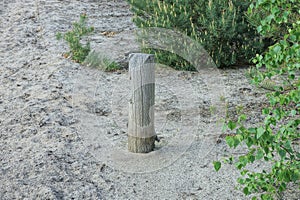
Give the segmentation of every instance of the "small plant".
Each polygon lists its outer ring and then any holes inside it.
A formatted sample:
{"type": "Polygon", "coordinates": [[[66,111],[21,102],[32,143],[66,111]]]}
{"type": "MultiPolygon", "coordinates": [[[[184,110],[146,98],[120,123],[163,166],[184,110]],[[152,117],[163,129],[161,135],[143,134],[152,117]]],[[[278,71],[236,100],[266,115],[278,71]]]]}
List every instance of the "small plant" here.
{"type": "Polygon", "coordinates": [[[121,68],[121,67],[117,62],[113,61],[110,59],[104,56],[103,55],[102,53],[94,51],[93,51],[89,53],[83,63],[84,64],[90,67],[97,68],[101,69],[102,70],[111,72],[112,71],[120,70],[121,68]]]}
{"type": "Polygon", "coordinates": [[[223,95],[221,96],[220,97],[220,101],[225,102],[226,100],[226,99],[223,95]]]}
{"type": "Polygon", "coordinates": [[[109,72],[114,71],[116,71],[121,69],[120,65],[116,62],[114,61],[109,60],[111,59],[106,59],[105,57],[104,61],[105,67],[105,71],[111,71],[109,72]]]}
{"type": "Polygon", "coordinates": [[[74,22],[73,25],[73,29],[64,34],[60,33],[60,32],[56,34],[56,38],[59,40],[63,38],[69,45],[70,49],[71,50],[63,55],[67,57],[71,56],[72,60],[79,63],[83,63],[83,62],[90,51],[90,43],[88,42],[84,45],[80,42],[82,39],[82,37],[94,31],[94,27],[87,27],[86,22],[87,18],[86,14],[81,14],[80,17],[79,22],[74,22]]]}
{"type": "Polygon", "coordinates": [[[217,108],[215,106],[211,105],[209,109],[210,109],[211,116],[212,114],[213,116],[216,112],[217,108]]]}
{"type": "Polygon", "coordinates": [[[244,107],[243,106],[243,105],[237,105],[236,107],[236,111],[237,115],[239,115],[243,114],[244,107]]]}

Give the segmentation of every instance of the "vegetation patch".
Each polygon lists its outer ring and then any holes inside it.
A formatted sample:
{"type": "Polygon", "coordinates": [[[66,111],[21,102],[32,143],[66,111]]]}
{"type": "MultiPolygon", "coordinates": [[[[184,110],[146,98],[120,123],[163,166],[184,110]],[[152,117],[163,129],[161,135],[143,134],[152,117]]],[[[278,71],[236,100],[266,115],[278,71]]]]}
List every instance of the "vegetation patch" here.
{"type": "MultiPolygon", "coordinates": [[[[248,64],[251,58],[258,53],[262,53],[271,39],[261,37],[253,26],[247,20],[245,13],[251,1],[229,0],[210,0],[206,1],[202,0],[195,1],[187,0],[176,1],[172,0],[128,0],[132,7],[132,10],[135,14],[134,22],[139,28],[156,27],[164,28],[174,30],[185,34],[200,43],[213,59],[217,66],[222,67],[233,65],[248,64]]],[[[172,67],[176,69],[192,70],[191,64],[187,62],[182,58],[169,52],[155,49],[144,49],[145,52],[155,54],[157,60],[161,63],[172,67]]]]}
{"type": "Polygon", "coordinates": [[[71,57],[73,61],[80,63],[84,63],[83,62],[89,53],[91,49],[90,48],[90,43],[86,41],[86,44],[82,44],[81,39],[82,41],[83,37],[93,32],[94,31],[94,27],[87,27],[87,18],[86,14],[81,14],[78,22],[74,22],[72,26],[72,30],[69,31],[65,33],[60,33],[60,32],[55,35],[58,40],[63,39],[68,43],[70,50],[70,51],[65,53],[63,57],[71,57]]]}
{"type": "MultiPolygon", "coordinates": [[[[294,185],[295,189],[300,189],[300,103],[300,80],[299,76],[300,62],[300,5],[299,1],[275,0],[271,2],[267,0],[261,0],[251,4],[248,11],[248,19],[256,27],[258,32],[264,37],[271,37],[275,43],[268,48],[266,52],[259,54],[252,60],[256,67],[255,69],[251,69],[248,74],[252,78],[252,82],[258,86],[266,86],[266,81],[272,81],[274,77],[280,77],[280,85],[275,82],[267,84],[269,92],[267,93],[268,101],[268,105],[261,110],[264,120],[262,124],[258,124],[253,127],[246,127],[244,122],[248,117],[244,114],[240,114],[237,120],[228,120],[225,128],[235,132],[234,136],[227,136],[226,141],[230,148],[235,148],[242,145],[246,145],[248,149],[247,153],[238,157],[231,156],[225,159],[225,163],[234,164],[236,168],[240,171],[241,176],[238,180],[241,189],[245,195],[255,194],[252,199],[282,199],[282,195],[288,186],[294,185]],[[245,167],[249,164],[262,160],[272,167],[264,169],[260,172],[255,171],[245,167]]],[[[214,166],[217,171],[221,169],[221,161],[215,161],[214,166]]]]}
{"type": "Polygon", "coordinates": [[[96,51],[91,51],[87,56],[83,63],[84,64],[90,67],[101,69],[101,70],[110,72],[120,70],[121,68],[121,67],[117,62],[113,61],[110,59],[104,56],[100,53],[96,51]]]}

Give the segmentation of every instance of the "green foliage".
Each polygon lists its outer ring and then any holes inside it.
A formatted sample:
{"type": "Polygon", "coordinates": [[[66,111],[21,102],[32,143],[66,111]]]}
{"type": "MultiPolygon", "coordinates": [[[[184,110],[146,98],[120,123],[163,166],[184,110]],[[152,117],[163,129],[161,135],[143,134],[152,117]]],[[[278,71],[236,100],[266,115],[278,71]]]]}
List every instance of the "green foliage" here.
{"type": "MultiPolygon", "coordinates": [[[[151,27],[160,27],[178,31],[187,35],[199,42],[210,55],[218,66],[228,66],[234,64],[247,63],[257,53],[262,52],[264,45],[264,41],[260,38],[255,29],[248,23],[244,14],[247,10],[249,5],[249,1],[231,0],[210,0],[206,1],[202,0],[143,0],[129,0],[133,11],[136,15],[134,21],[138,27],[142,28],[151,27]]],[[[150,49],[145,51],[149,53],[155,52],[158,60],[162,63],[178,69],[194,69],[186,61],[178,56],[171,53],[159,50],[150,49]]]]}
{"type": "Polygon", "coordinates": [[[280,0],[276,2],[276,5],[272,5],[276,1],[257,1],[257,7],[254,7],[254,4],[251,5],[249,9],[250,13],[247,14],[248,21],[255,27],[257,27],[257,31],[261,33],[263,36],[271,38],[276,41],[282,39],[285,33],[287,33],[289,28],[291,28],[298,16],[299,19],[299,8],[300,2],[296,0],[280,0]],[[256,11],[251,13],[251,10],[256,11]]]}
{"type": "Polygon", "coordinates": [[[94,31],[94,27],[87,27],[86,23],[87,17],[84,13],[80,17],[79,22],[77,22],[73,23],[73,29],[64,34],[58,32],[56,36],[58,40],[59,40],[63,38],[68,44],[70,48],[70,52],[65,53],[65,57],[67,57],[71,56],[72,60],[76,62],[82,63],[83,62],[90,51],[90,46],[89,41],[86,45],[81,44],[80,39],[81,41],[82,37],[94,31]]]}
{"type": "Polygon", "coordinates": [[[213,162],[214,167],[217,172],[221,167],[221,162],[217,161],[213,162]]]}
{"type": "Polygon", "coordinates": [[[226,137],[226,141],[229,146],[234,148],[242,144],[246,144],[248,149],[248,153],[237,158],[234,162],[237,169],[240,170],[242,177],[237,180],[242,187],[243,192],[247,195],[254,193],[259,194],[261,199],[273,199],[280,196],[282,192],[286,189],[288,184],[292,182],[300,189],[299,185],[300,179],[300,146],[299,142],[300,138],[300,121],[299,117],[300,113],[300,81],[299,77],[300,59],[300,2],[295,0],[260,0],[255,2],[249,7],[248,18],[252,24],[256,26],[258,31],[265,37],[271,37],[275,43],[263,54],[257,56],[252,60],[256,65],[257,71],[251,70],[252,82],[258,85],[266,79],[271,79],[276,76],[280,77],[284,80],[283,85],[279,85],[274,91],[267,94],[269,102],[269,106],[261,109],[265,118],[263,123],[254,127],[246,128],[244,124],[245,116],[240,116],[237,122],[228,121],[227,128],[237,131],[235,135],[226,137]],[[244,169],[248,164],[260,160],[271,164],[271,168],[264,169],[262,172],[255,172],[244,169]]]}
{"type": "Polygon", "coordinates": [[[159,63],[164,64],[173,68],[177,70],[194,71],[196,71],[196,68],[190,63],[183,58],[178,55],[177,55],[174,53],[162,50],[145,48],[141,48],[144,53],[150,54],[154,54],[155,56],[155,58],[159,63]]]}
{"type": "Polygon", "coordinates": [[[116,71],[121,69],[121,67],[117,62],[113,61],[112,61],[108,59],[106,60],[105,58],[104,62],[106,67],[105,70],[106,71],[110,71],[108,72],[116,71]]]}
{"type": "Polygon", "coordinates": [[[121,67],[117,62],[113,61],[106,57],[101,53],[94,51],[93,51],[88,54],[83,63],[84,64],[90,67],[96,68],[100,69],[104,71],[110,71],[108,72],[120,70],[121,68],[121,67]]]}

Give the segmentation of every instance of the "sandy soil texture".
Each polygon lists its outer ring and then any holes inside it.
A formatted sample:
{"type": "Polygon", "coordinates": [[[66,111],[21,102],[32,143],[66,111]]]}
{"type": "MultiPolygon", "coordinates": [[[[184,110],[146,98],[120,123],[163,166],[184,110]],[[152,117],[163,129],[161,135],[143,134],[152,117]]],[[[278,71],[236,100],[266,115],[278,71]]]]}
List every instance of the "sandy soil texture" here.
{"type": "MultiPolygon", "coordinates": [[[[156,132],[161,138],[161,142],[157,143],[155,151],[147,155],[133,155],[126,151],[127,111],[129,87],[128,74],[126,70],[110,73],[80,65],[64,58],[62,54],[68,50],[65,43],[56,40],[55,36],[56,32],[65,32],[71,28],[71,22],[77,21],[80,13],[86,13],[89,18],[88,24],[95,26],[95,32],[90,37],[92,47],[121,62],[126,62],[125,55],[132,51],[138,51],[139,46],[135,41],[133,30],[136,28],[131,20],[133,16],[125,0],[1,0],[0,5],[0,189],[0,199],[204,199],[247,199],[241,192],[234,189],[238,175],[233,166],[224,166],[217,174],[213,168],[212,161],[233,154],[238,155],[243,153],[244,149],[229,150],[221,134],[212,127],[218,127],[219,111],[215,111],[209,95],[211,90],[202,75],[196,72],[185,72],[175,71],[169,68],[158,68],[156,72],[156,100],[155,105],[156,132]],[[117,32],[112,38],[102,35],[106,31],[117,32]]],[[[205,78],[219,80],[218,84],[222,84],[222,91],[218,91],[228,103],[228,111],[232,117],[236,116],[237,107],[242,108],[250,115],[249,124],[257,123],[262,120],[258,108],[265,104],[264,91],[252,87],[245,76],[245,69],[230,70],[206,72],[205,78]]],[[[284,199],[297,199],[299,193],[288,191],[284,199]]],[[[250,167],[258,169],[263,166],[259,163],[250,167]]]]}

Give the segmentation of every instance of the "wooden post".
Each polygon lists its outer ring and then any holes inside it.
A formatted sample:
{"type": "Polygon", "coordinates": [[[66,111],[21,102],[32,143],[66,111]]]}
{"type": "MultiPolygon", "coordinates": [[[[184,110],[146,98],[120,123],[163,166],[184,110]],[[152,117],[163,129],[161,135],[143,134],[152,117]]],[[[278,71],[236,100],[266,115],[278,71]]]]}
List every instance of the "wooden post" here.
{"type": "Polygon", "coordinates": [[[129,55],[129,72],[131,84],[131,96],[129,104],[129,111],[128,134],[128,151],[136,153],[146,153],[150,152],[154,149],[156,136],[154,126],[154,113],[155,91],[155,70],[154,55],[137,53],[129,55]]]}

